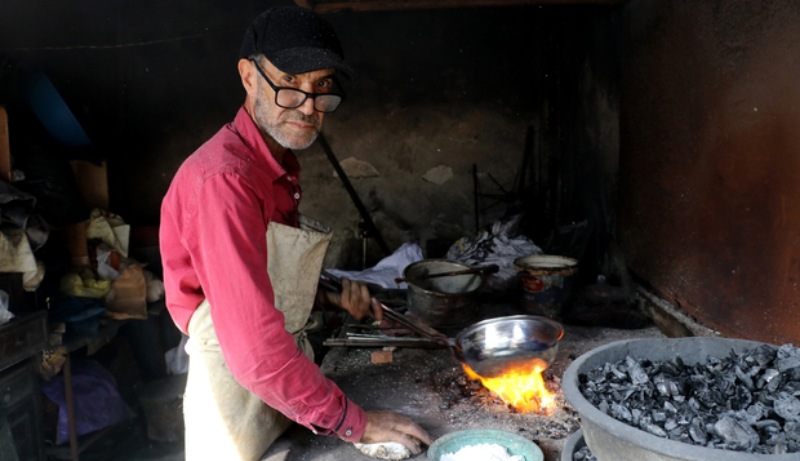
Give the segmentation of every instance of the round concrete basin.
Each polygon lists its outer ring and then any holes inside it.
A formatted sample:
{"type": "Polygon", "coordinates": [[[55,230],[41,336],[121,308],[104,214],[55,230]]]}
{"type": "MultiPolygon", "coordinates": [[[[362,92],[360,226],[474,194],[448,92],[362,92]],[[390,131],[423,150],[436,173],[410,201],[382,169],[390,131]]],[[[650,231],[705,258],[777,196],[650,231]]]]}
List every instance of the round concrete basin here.
{"type": "Polygon", "coordinates": [[[658,437],[608,416],[588,401],[579,390],[579,376],[606,363],[616,363],[629,356],[635,359],[648,359],[654,361],[668,360],[678,356],[687,364],[705,363],[709,356],[723,357],[732,352],[740,352],[757,347],[763,343],[735,339],[694,337],[690,338],[662,338],[626,340],[614,342],[594,349],[577,358],[567,369],[563,377],[562,388],[566,399],[580,415],[583,434],[586,444],[600,461],[798,461],[800,453],[766,455],[704,447],[658,437]]]}

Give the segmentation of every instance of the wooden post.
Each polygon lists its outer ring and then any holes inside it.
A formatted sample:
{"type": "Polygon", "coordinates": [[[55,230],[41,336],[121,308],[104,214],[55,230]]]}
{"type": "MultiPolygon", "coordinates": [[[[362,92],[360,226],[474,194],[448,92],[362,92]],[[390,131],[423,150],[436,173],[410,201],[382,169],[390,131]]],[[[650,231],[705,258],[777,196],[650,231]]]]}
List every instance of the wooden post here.
{"type": "Polygon", "coordinates": [[[0,105],[0,177],[3,181],[10,182],[11,176],[11,165],[10,142],[7,113],[4,107],[0,105]]]}

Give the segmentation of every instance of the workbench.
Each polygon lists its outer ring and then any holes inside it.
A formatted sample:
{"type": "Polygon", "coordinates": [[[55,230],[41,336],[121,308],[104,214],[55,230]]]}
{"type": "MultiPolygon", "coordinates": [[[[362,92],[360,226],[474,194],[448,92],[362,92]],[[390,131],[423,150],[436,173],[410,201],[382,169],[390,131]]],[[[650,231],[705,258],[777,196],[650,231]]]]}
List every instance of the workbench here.
{"type": "Polygon", "coordinates": [[[79,461],[81,452],[110,432],[111,427],[96,431],[81,438],[77,435],[74,399],[71,354],[82,349],[86,349],[86,354],[91,355],[104,346],[111,342],[116,336],[120,327],[126,321],[110,320],[102,323],[97,332],[91,335],[67,335],[60,345],[51,346],[53,350],[63,349],[65,353],[63,366],[64,388],[67,411],[68,431],[69,437],[68,452],[64,447],[56,446],[52,447],[47,451],[50,457],[61,459],[68,459],[72,461],[79,461]]]}
{"type": "MultiPolygon", "coordinates": [[[[556,394],[558,408],[549,414],[523,414],[515,413],[485,390],[473,397],[457,395],[466,380],[460,365],[448,349],[399,348],[393,352],[391,363],[372,364],[371,352],[378,349],[343,347],[333,348],[325,357],[321,366],[323,373],[337,383],[354,402],[369,410],[390,410],[409,416],[436,438],[457,430],[479,428],[503,429],[522,436],[537,443],[545,454],[545,461],[559,461],[567,437],[579,427],[579,418],[564,399],[560,389],[561,377],[569,364],[579,355],[601,345],[617,340],[645,337],[664,337],[656,327],[633,330],[623,330],[595,327],[581,327],[565,325],[565,335],[560,344],[556,359],[545,374],[548,389],[556,394]]],[[[334,461],[345,460],[360,461],[374,459],[361,454],[351,445],[335,437],[319,436],[300,426],[293,426],[267,451],[266,461],[334,461]]],[[[424,453],[410,459],[419,460],[427,459],[424,453]]]]}

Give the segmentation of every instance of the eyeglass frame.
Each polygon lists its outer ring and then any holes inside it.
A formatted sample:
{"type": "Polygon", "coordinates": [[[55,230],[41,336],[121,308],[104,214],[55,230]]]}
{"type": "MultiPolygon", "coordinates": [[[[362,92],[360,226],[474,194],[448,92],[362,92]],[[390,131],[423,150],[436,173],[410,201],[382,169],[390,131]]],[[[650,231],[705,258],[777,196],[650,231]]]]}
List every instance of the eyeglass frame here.
{"type": "MultiPolygon", "coordinates": [[[[266,81],[273,90],[275,94],[275,104],[281,108],[290,109],[295,109],[302,106],[310,97],[314,102],[313,106],[316,111],[324,113],[333,113],[345,99],[345,95],[343,91],[339,92],[323,93],[309,93],[297,88],[289,87],[281,87],[272,82],[255,58],[250,58],[259,73],[266,81]],[[300,103],[292,107],[285,106],[278,103],[278,93],[282,90],[288,90],[302,93],[305,97],[300,103]],[[333,110],[327,111],[319,110],[316,105],[317,100],[315,99],[319,96],[337,96],[341,99],[333,110]]],[[[335,77],[332,77],[334,81],[336,81],[335,77]]]]}

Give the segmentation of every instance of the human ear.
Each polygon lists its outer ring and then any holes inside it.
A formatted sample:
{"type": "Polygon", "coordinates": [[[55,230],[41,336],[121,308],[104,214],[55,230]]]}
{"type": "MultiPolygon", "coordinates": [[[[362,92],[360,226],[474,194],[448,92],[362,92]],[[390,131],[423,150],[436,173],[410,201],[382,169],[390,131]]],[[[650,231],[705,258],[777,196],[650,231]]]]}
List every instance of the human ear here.
{"type": "Polygon", "coordinates": [[[244,87],[248,95],[254,95],[257,91],[257,80],[258,76],[256,73],[253,63],[248,59],[243,58],[238,61],[238,69],[243,87],[244,87]]]}

